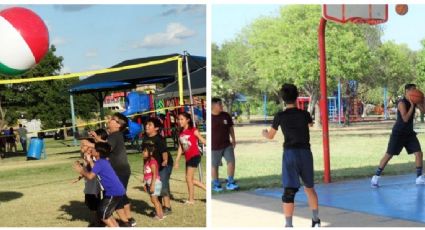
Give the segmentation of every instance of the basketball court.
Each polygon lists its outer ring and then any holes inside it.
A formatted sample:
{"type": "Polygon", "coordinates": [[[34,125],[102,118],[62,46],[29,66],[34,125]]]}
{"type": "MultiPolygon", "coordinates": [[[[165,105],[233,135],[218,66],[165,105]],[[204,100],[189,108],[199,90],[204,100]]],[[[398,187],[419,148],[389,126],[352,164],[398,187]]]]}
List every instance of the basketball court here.
{"type": "MultiPolygon", "coordinates": [[[[396,176],[383,176],[380,181],[382,186],[377,189],[370,188],[370,178],[325,184],[315,185],[319,200],[319,215],[322,220],[322,226],[343,227],[425,227],[425,208],[423,195],[425,190],[425,186],[416,185],[414,182],[415,174],[396,176]]],[[[248,226],[252,227],[259,226],[277,227],[284,226],[284,220],[281,208],[281,198],[283,191],[282,187],[273,189],[258,189],[254,191],[241,192],[219,195],[213,195],[212,199],[213,213],[214,226],[235,226],[239,227],[248,226]]],[[[293,223],[295,227],[310,227],[311,221],[311,214],[304,191],[300,189],[296,196],[295,202],[296,206],[293,223]]]]}

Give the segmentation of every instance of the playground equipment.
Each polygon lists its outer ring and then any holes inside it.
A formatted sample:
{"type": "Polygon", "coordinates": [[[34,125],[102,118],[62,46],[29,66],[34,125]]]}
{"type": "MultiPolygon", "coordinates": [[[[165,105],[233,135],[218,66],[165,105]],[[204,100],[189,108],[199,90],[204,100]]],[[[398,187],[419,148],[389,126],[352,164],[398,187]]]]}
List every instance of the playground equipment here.
{"type": "Polygon", "coordinates": [[[322,9],[323,11],[318,30],[318,39],[320,70],[320,93],[321,91],[320,107],[322,126],[323,145],[324,163],[324,183],[331,183],[330,168],[329,132],[328,121],[328,113],[326,71],[326,57],[325,34],[326,24],[328,20],[341,23],[345,23],[349,22],[353,23],[374,25],[386,22],[388,19],[388,5],[377,5],[371,4],[363,5],[333,4],[328,5],[324,4],[322,9]]]}
{"type": "Polygon", "coordinates": [[[41,18],[31,10],[20,7],[13,7],[0,11],[0,30],[1,34],[0,39],[0,74],[9,75],[13,75],[11,76],[22,74],[40,62],[48,51],[49,45],[49,36],[47,27],[41,18]]]}

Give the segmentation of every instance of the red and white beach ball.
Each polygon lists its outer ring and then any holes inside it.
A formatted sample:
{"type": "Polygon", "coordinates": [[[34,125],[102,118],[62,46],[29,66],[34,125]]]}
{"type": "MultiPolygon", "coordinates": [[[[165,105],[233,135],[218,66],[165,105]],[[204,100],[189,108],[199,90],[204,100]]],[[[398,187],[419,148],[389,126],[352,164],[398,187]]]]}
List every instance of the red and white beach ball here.
{"type": "Polygon", "coordinates": [[[49,36],[47,27],[41,18],[31,10],[20,7],[13,7],[0,11],[0,74],[7,75],[18,75],[27,71],[41,61],[49,49],[49,36]]]}

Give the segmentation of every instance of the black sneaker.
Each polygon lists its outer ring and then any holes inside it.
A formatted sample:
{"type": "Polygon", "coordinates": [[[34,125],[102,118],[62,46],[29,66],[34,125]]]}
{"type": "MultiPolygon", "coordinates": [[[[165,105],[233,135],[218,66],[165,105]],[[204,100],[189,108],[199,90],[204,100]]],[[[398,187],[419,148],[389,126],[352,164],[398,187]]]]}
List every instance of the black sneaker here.
{"type": "Polygon", "coordinates": [[[135,227],[137,224],[134,218],[130,218],[129,217],[128,222],[131,226],[131,227],[135,227]]]}
{"type": "Polygon", "coordinates": [[[313,229],[315,227],[321,227],[321,220],[319,219],[316,221],[312,220],[312,225],[313,229]]]}
{"type": "Polygon", "coordinates": [[[121,227],[132,227],[130,223],[131,222],[122,222],[118,225],[121,227]]]}
{"type": "Polygon", "coordinates": [[[171,208],[165,207],[163,209],[164,215],[168,215],[171,214],[172,210],[171,208]]]}

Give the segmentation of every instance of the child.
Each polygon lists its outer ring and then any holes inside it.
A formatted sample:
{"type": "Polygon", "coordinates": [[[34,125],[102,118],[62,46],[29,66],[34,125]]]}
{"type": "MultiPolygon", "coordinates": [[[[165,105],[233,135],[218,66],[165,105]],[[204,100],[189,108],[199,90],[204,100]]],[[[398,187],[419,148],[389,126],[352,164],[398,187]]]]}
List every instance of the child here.
{"type": "Polygon", "coordinates": [[[80,164],[77,160],[74,164],[74,169],[84,177],[90,180],[94,179],[97,176],[99,176],[101,185],[102,185],[105,191],[105,194],[98,208],[98,215],[102,220],[106,226],[111,227],[118,227],[118,224],[115,220],[112,215],[116,208],[118,204],[121,200],[125,194],[125,189],[113,169],[110,163],[107,159],[110,156],[111,148],[109,144],[102,142],[95,143],[95,149],[91,148],[91,154],[86,157],[90,165],[94,166],[93,167],[91,172],[86,171],[80,164]],[[97,161],[93,163],[92,157],[97,161]]]}
{"type": "Polygon", "coordinates": [[[151,198],[152,204],[154,205],[156,214],[154,218],[162,221],[165,217],[163,214],[162,206],[157,197],[160,196],[162,185],[160,178],[159,171],[159,166],[154,156],[154,151],[155,149],[154,144],[143,144],[142,148],[144,163],[144,179],[143,183],[145,192],[149,193],[151,198]]]}
{"type": "Polygon", "coordinates": [[[154,156],[157,161],[159,165],[159,174],[161,179],[162,185],[161,194],[158,200],[162,203],[165,214],[170,214],[172,210],[171,211],[171,207],[170,196],[171,196],[169,182],[172,171],[173,163],[173,159],[170,153],[167,149],[167,146],[165,140],[159,133],[162,126],[160,120],[156,118],[152,117],[146,121],[145,126],[145,134],[142,140],[143,144],[153,144],[155,148],[154,152],[154,156]]]}
{"type": "MultiPolygon", "coordinates": [[[[85,185],[84,189],[85,199],[85,203],[90,211],[90,216],[89,220],[90,222],[89,227],[101,227],[99,220],[96,213],[99,203],[100,205],[101,198],[100,194],[101,188],[98,180],[95,178],[91,180],[85,179],[85,185]]],[[[81,140],[80,144],[81,148],[81,156],[84,160],[84,166],[89,173],[92,169],[92,166],[91,166],[87,157],[91,157],[90,155],[91,149],[88,145],[94,145],[96,141],[92,138],[85,138],[81,140]]],[[[107,138],[107,132],[103,129],[99,129],[94,132],[101,138],[104,142],[107,138]]],[[[72,183],[75,183],[82,179],[82,175],[80,177],[72,183]]]]}
{"type": "Polygon", "coordinates": [[[198,139],[204,144],[206,144],[206,140],[202,137],[197,129],[193,127],[193,122],[190,114],[185,112],[178,115],[178,119],[179,125],[182,130],[179,136],[179,142],[178,155],[177,155],[174,167],[177,168],[179,167],[179,161],[182,154],[184,151],[186,162],[186,180],[188,188],[189,198],[185,203],[188,204],[194,204],[194,184],[204,190],[207,190],[204,184],[194,178],[194,174],[196,169],[201,161],[201,157],[200,152],[198,146],[198,139]]]}
{"type": "Polygon", "coordinates": [[[404,146],[409,154],[415,154],[416,172],[416,177],[415,184],[425,184],[425,178],[422,174],[423,164],[423,156],[420,144],[413,129],[413,121],[415,114],[415,108],[418,107],[423,114],[425,111],[425,102],[420,104],[413,104],[407,96],[409,91],[416,89],[416,84],[405,84],[405,96],[398,102],[397,111],[397,119],[395,124],[394,124],[386,152],[380,162],[379,166],[371,180],[371,188],[379,188],[379,179],[382,172],[387,164],[394,155],[399,155],[404,146]]]}
{"type": "Polygon", "coordinates": [[[291,84],[283,84],[281,91],[282,98],[286,105],[286,109],[276,114],[274,118],[272,126],[269,131],[263,130],[263,136],[268,139],[273,139],[280,125],[284,136],[284,149],[282,165],[282,175],[284,191],[282,196],[283,206],[283,210],[286,221],[286,227],[292,227],[292,218],[294,210],[294,201],[295,195],[300,187],[300,176],[304,184],[304,189],[307,196],[309,205],[312,210],[313,215],[312,220],[312,227],[320,227],[320,220],[318,216],[318,202],[317,195],[314,188],[314,178],[313,159],[310,147],[309,127],[313,124],[312,118],[308,112],[298,109],[296,105],[296,101],[298,96],[298,91],[295,85],[291,84]]]}

